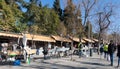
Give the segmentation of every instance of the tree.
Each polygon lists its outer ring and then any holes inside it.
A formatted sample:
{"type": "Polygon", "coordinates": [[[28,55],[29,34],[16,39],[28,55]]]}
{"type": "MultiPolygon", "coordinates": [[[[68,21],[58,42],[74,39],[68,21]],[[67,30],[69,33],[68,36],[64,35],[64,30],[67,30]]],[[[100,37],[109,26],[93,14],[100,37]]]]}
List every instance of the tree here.
{"type": "Polygon", "coordinates": [[[85,27],[85,36],[88,38],[92,37],[92,25],[89,20],[88,20],[85,27]]]}
{"type": "Polygon", "coordinates": [[[42,12],[41,12],[41,7],[42,7],[42,5],[41,2],[39,0],[30,0],[30,2],[25,2],[25,1],[21,2],[23,7],[27,9],[27,11],[24,13],[24,18],[23,21],[24,21],[24,23],[26,23],[28,27],[28,31],[29,33],[33,33],[34,32],[35,35],[37,33],[40,32],[40,29],[39,28],[37,28],[38,26],[37,25],[40,21],[41,18],[40,16],[42,12]],[[35,28],[36,29],[37,28],[38,30],[33,30],[33,28],[35,28]],[[32,24],[34,27],[32,28],[32,24]],[[39,2],[38,1],[39,1],[39,2]],[[34,24],[35,24],[35,25],[34,24]],[[36,26],[36,27],[35,26],[36,26]]]}
{"type": "Polygon", "coordinates": [[[75,28],[75,19],[74,21],[75,17],[74,19],[75,15],[74,14],[75,10],[75,6],[72,1],[73,0],[68,0],[67,3],[67,5],[64,10],[64,23],[67,29],[67,34],[71,35],[75,33],[76,33],[75,28]]]}
{"type": "Polygon", "coordinates": [[[57,32],[58,35],[66,36],[67,35],[66,31],[67,33],[66,29],[67,30],[63,22],[62,22],[60,23],[59,24],[59,25],[56,32],[57,32]]]}
{"type": "Polygon", "coordinates": [[[95,5],[97,1],[98,0],[91,0],[93,1],[89,0],[82,0],[82,3],[84,11],[84,16],[83,14],[84,18],[83,16],[84,20],[83,25],[84,27],[86,23],[88,18],[90,15],[90,13],[92,9],[95,5]]]}
{"type": "Polygon", "coordinates": [[[60,0],[55,0],[53,6],[53,8],[59,16],[60,20],[62,21],[63,20],[62,15],[62,10],[60,6],[60,0]]]}
{"type": "Polygon", "coordinates": [[[0,3],[1,9],[3,11],[1,11],[3,15],[1,22],[1,30],[11,32],[20,32],[21,31],[20,26],[17,26],[20,24],[23,17],[23,12],[19,9],[20,7],[16,2],[18,1],[12,0],[3,0],[0,2],[1,4],[0,3]],[[17,22],[18,24],[16,24],[17,22]],[[18,23],[18,22],[19,22],[20,23],[18,23]]]}
{"type": "Polygon", "coordinates": [[[108,28],[111,23],[111,18],[113,15],[113,8],[114,7],[110,6],[105,7],[107,6],[104,7],[102,12],[98,12],[98,17],[95,18],[97,18],[97,22],[99,27],[99,42],[102,38],[103,40],[102,35],[107,28],[108,28]]]}
{"type": "Polygon", "coordinates": [[[82,17],[80,7],[80,3],[77,8],[76,6],[75,13],[75,25],[76,29],[75,27],[76,32],[76,36],[79,36],[81,38],[83,36],[82,31],[83,31],[82,20],[81,15],[82,17]]]}
{"type": "Polygon", "coordinates": [[[113,43],[117,43],[116,44],[120,42],[120,38],[119,40],[120,36],[120,33],[114,31],[110,34],[109,34],[108,38],[109,42],[111,39],[115,42],[113,43]]]}
{"type": "MultiPolygon", "coordinates": [[[[81,9],[84,11],[82,11],[83,15],[82,14],[83,18],[83,22],[82,25],[83,27],[81,33],[83,36],[80,37],[83,37],[84,36],[86,31],[85,32],[86,26],[85,28],[87,21],[88,19],[89,21],[89,17],[92,15],[90,15],[92,10],[93,10],[94,7],[97,1],[98,0],[91,0],[93,1],[89,0],[82,0],[80,1],[82,6],[81,5],[81,9]]],[[[86,34],[89,35],[89,33],[86,34]]],[[[89,28],[88,27],[88,29],[89,29],[89,28]]]]}
{"type": "Polygon", "coordinates": [[[15,20],[14,15],[14,11],[13,13],[10,7],[9,6],[11,5],[9,5],[3,0],[0,2],[0,7],[2,15],[2,17],[1,15],[2,19],[0,19],[0,29],[3,31],[13,31],[14,24],[15,20]]]}
{"type": "MultiPolygon", "coordinates": [[[[15,32],[20,33],[24,31],[27,27],[26,24],[25,25],[23,21],[22,21],[24,17],[23,18],[23,13],[20,9],[20,7],[16,2],[18,1],[13,0],[9,0],[10,3],[8,3],[10,6],[11,10],[12,10],[15,21],[12,27],[13,27],[13,31],[11,32],[15,32]]],[[[6,0],[6,1],[7,1],[8,0],[6,0]]]]}
{"type": "Polygon", "coordinates": [[[40,33],[48,35],[51,34],[57,34],[57,31],[56,33],[58,26],[59,28],[59,24],[60,22],[59,17],[55,12],[55,11],[46,7],[45,6],[42,10],[41,19],[41,23],[39,23],[39,26],[42,30],[42,32],[40,33]]]}
{"type": "Polygon", "coordinates": [[[93,38],[98,39],[99,35],[98,33],[93,33],[93,38]]]}
{"type": "Polygon", "coordinates": [[[27,24],[25,23],[21,23],[23,22],[19,20],[21,19],[16,19],[14,29],[13,27],[13,32],[17,33],[21,33],[25,32],[28,28],[27,24]]]}
{"type": "MultiPolygon", "coordinates": [[[[100,44],[102,39],[103,42],[103,38],[105,30],[108,29],[108,28],[112,22],[111,23],[111,18],[113,15],[113,10],[114,12],[113,7],[110,3],[110,6],[106,6],[102,7],[102,10],[100,10],[97,12],[98,14],[96,18],[97,26],[98,24],[98,28],[99,32],[98,30],[99,37],[98,38],[99,42],[98,43],[99,45],[98,50],[99,50],[100,44]]],[[[98,52],[99,55],[99,51],[98,52]]],[[[99,9],[100,9],[100,8],[99,7],[99,9]]]]}
{"type": "Polygon", "coordinates": [[[23,20],[28,24],[29,28],[29,31],[30,29],[29,33],[38,34],[42,34],[47,35],[52,34],[56,34],[56,32],[58,25],[60,22],[58,14],[52,9],[47,7],[48,6],[41,6],[41,2],[40,1],[38,5],[38,1],[40,0],[34,0],[36,1],[32,0],[30,2],[23,5],[27,10],[24,15],[25,19],[23,20]],[[33,26],[35,27],[32,27],[33,26]]]}

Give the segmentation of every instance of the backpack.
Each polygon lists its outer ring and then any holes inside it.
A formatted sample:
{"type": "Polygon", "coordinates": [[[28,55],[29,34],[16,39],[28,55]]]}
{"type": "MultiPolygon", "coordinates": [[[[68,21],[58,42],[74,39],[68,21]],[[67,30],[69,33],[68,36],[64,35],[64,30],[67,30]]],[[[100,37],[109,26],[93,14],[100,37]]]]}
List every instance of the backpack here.
{"type": "Polygon", "coordinates": [[[100,47],[100,52],[103,52],[104,51],[103,47],[100,47]]]}

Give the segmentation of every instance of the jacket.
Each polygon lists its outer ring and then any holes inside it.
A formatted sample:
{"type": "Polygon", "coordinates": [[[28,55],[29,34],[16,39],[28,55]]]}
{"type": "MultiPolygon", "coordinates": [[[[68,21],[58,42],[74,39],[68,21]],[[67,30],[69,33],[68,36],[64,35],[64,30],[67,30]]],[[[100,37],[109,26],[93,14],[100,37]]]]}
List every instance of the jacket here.
{"type": "Polygon", "coordinates": [[[104,51],[107,52],[108,50],[108,45],[104,45],[104,51]]]}
{"type": "Polygon", "coordinates": [[[117,45],[117,56],[120,57],[120,45],[117,45]]]}
{"type": "Polygon", "coordinates": [[[115,44],[111,43],[108,45],[108,52],[109,54],[113,54],[115,52],[116,48],[115,44]]]}

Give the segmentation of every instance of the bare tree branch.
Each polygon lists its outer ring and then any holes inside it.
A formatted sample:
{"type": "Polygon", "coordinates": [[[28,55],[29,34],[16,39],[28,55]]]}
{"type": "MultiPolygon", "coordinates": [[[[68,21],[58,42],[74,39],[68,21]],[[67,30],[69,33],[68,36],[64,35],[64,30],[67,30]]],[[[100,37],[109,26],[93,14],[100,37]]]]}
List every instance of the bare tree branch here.
{"type": "Polygon", "coordinates": [[[89,16],[90,12],[96,3],[96,0],[92,1],[88,0],[82,0],[82,2],[84,9],[84,19],[83,26],[85,26],[87,19],[89,16]]]}
{"type": "Polygon", "coordinates": [[[113,7],[114,6],[104,6],[103,9],[103,11],[98,13],[97,22],[99,26],[99,38],[98,36],[99,42],[101,40],[102,36],[102,35],[106,29],[110,26],[111,22],[111,18],[113,15],[113,10],[114,12],[113,7]]]}

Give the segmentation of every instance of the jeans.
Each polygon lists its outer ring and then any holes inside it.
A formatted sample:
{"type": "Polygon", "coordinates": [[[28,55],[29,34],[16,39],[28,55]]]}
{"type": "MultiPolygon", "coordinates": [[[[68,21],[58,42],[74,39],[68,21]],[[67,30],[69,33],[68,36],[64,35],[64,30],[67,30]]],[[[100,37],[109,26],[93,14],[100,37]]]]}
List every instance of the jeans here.
{"type": "Polygon", "coordinates": [[[111,66],[113,66],[113,53],[111,53],[110,56],[111,66]]]}
{"type": "Polygon", "coordinates": [[[38,48],[36,54],[39,55],[39,50],[38,48]]]}
{"type": "Polygon", "coordinates": [[[44,55],[44,59],[46,60],[47,59],[47,55],[44,55]]]}
{"type": "Polygon", "coordinates": [[[107,56],[107,52],[105,50],[104,52],[104,58],[108,57],[107,56]]]}
{"type": "Polygon", "coordinates": [[[108,52],[106,50],[104,53],[104,58],[107,58],[108,61],[108,52]]]}
{"type": "Polygon", "coordinates": [[[120,63],[120,57],[118,57],[118,67],[120,63]]]}

